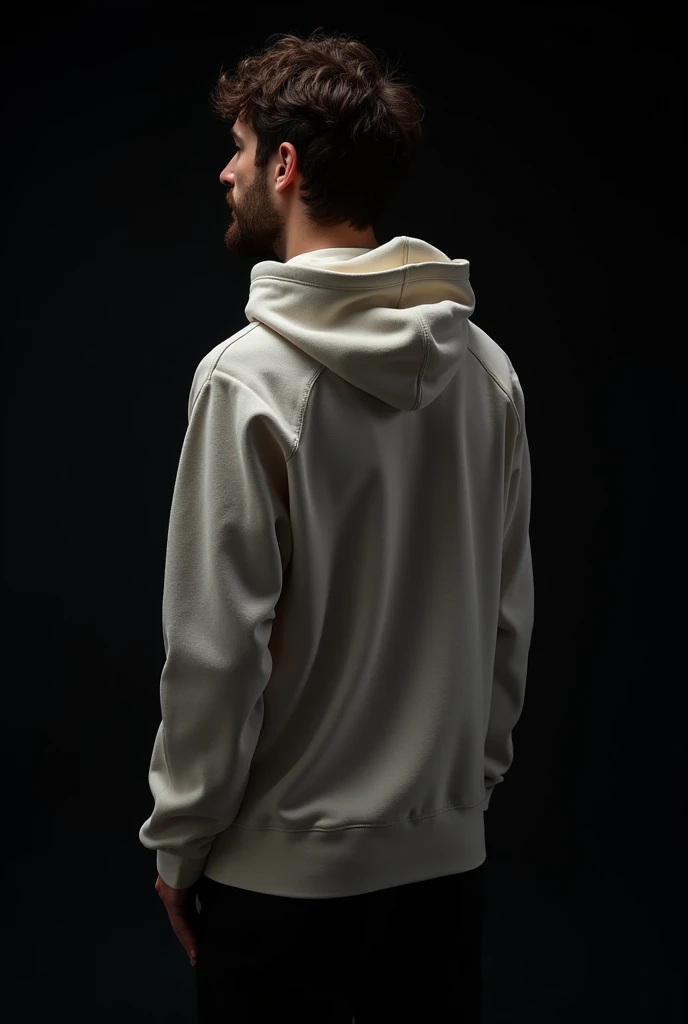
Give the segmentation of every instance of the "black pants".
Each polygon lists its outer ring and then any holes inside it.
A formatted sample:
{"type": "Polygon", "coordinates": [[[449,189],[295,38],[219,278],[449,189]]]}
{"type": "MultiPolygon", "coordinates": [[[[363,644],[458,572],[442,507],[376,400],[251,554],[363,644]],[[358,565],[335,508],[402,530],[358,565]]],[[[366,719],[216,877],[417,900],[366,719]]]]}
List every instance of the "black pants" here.
{"type": "Polygon", "coordinates": [[[474,870],[348,897],[316,899],[292,898],[249,891],[218,883],[203,875],[197,888],[201,908],[197,925],[198,955],[195,970],[200,1024],[247,1024],[253,1022],[317,1024],[359,1024],[394,1024],[400,1022],[480,1024],[482,992],[481,956],[484,864],[474,870]]]}

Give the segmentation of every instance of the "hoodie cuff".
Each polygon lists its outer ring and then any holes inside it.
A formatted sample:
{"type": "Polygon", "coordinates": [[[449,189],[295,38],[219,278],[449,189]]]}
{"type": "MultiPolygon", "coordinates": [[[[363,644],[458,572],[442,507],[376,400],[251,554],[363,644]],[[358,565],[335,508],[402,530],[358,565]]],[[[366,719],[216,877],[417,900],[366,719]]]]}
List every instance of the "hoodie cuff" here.
{"type": "Polygon", "coordinates": [[[175,889],[184,889],[192,887],[202,876],[207,857],[201,858],[187,858],[174,854],[158,850],[156,859],[158,873],[166,884],[175,889]]]}

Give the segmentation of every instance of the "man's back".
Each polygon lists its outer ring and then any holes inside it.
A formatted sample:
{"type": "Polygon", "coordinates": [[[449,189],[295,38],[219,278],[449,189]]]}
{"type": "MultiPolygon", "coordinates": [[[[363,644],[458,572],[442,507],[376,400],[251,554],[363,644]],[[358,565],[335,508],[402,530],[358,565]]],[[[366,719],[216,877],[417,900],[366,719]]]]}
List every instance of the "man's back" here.
{"type": "Polygon", "coordinates": [[[190,397],[190,420],[173,502],[163,607],[174,640],[163,675],[173,681],[190,643],[197,645],[207,670],[195,683],[206,726],[165,733],[165,752],[183,774],[185,762],[207,794],[207,813],[218,827],[203,873],[224,884],[286,896],[319,897],[351,895],[473,869],[486,859],[483,813],[513,759],[511,733],[522,710],[535,607],[529,538],[530,472],[523,391],[510,361],[502,349],[468,319],[475,305],[466,261],[452,261],[423,241],[402,236],[372,250],[320,250],[281,264],[268,261],[254,267],[245,328],[210,352],[198,367],[190,397]],[[207,547],[189,548],[185,523],[194,512],[210,525],[207,547]],[[203,748],[205,774],[198,772],[198,751],[183,745],[186,732],[203,748]],[[206,573],[209,562],[226,566],[219,576],[206,573]]]}

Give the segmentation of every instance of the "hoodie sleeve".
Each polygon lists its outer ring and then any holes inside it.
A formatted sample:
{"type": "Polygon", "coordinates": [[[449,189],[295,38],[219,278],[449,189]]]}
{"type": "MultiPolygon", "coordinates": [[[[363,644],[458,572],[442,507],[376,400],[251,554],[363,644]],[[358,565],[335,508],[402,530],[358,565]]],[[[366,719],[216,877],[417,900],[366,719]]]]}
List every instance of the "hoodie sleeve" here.
{"type": "Polygon", "coordinates": [[[155,802],[152,813],[138,833],[143,846],[157,851],[157,873],[172,888],[188,888],[200,878],[215,837],[230,826],[240,809],[263,720],[263,691],[271,675],[272,659],[268,648],[276,604],[282,590],[283,568],[290,555],[285,458],[262,401],[250,389],[227,374],[214,370],[201,384],[194,403],[191,392],[189,422],[180,457],[170,513],[162,607],[163,635],[166,659],[160,682],[161,721],[154,743],[148,782],[155,802]]]}
{"type": "Polygon", "coordinates": [[[485,778],[486,798],[481,806],[487,811],[494,787],[502,781],[513,760],[512,732],[520,717],[524,705],[528,659],[534,620],[534,582],[529,532],[531,495],[531,466],[525,423],[525,405],[521,385],[512,366],[512,375],[514,402],[518,416],[518,430],[515,442],[508,488],[502,556],[502,569],[499,613],[490,711],[485,746],[485,778]]]}

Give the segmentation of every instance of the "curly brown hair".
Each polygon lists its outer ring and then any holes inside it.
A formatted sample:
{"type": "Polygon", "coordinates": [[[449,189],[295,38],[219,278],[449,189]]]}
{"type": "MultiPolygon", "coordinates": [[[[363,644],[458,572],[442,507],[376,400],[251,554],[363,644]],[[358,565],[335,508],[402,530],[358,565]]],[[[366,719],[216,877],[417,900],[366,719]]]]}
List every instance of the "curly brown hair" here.
{"type": "Polygon", "coordinates": [[[250,126],[257,137],[255,167],[264,169],[282,141],[294,144],[303,178],[300,191],[310,222],[324,227],[346,222],[360,231],[375,223],[410,172],[421,145],[424,108],[410,86],[391,72],[385,55],[383,65],[367,45],[343,33],[328,35],[318,28],[306,37],[281,32],[270,37],[262,50],[240,61],[233,75],[223,69],[211,94],[212,107],[221,120],[233,123],[238,118],[250,126]]]}

